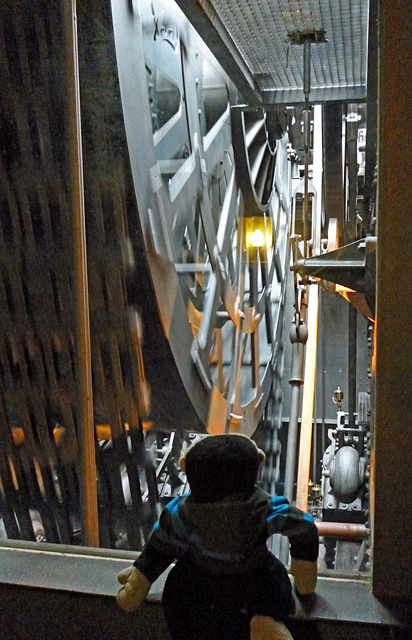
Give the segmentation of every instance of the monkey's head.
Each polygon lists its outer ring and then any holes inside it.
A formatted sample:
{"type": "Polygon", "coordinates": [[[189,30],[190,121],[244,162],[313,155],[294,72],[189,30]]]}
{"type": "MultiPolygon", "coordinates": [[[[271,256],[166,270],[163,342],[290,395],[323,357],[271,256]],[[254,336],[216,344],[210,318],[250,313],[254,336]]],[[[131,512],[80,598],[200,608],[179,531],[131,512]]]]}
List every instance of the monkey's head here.
{"type": "Polygon", "coordinates": [[[265,459],[265,455],[250,438],[237,434],[224,434],[204,437],[189,447],[184,456],[180,460],[180,467],[186,474],[190,486],[192,499],[199,503],[206,503],[217,502],[231,495],[241,495],[247,498],[253,493],[257,479],[260,465],[265,459]]]}

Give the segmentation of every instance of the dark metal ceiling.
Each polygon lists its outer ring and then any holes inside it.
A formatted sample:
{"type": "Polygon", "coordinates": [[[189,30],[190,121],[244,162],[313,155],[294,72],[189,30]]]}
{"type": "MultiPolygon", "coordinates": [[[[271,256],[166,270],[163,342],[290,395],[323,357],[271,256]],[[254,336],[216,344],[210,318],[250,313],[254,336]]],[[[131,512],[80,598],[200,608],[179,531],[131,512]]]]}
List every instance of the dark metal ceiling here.
{"type": "Polygon", "coordinates": [[[179,4],[239,88],[245,99],[250,102],[277,103],[293,103],[303,101],[303,46],[292,42],[288,35],[324,31],[327,42],[316,42],[311,45],[311,101],[336,100],[355,101],[365,99],[366,89],[368,25],[368,0],[177,0],[179,4]]]}

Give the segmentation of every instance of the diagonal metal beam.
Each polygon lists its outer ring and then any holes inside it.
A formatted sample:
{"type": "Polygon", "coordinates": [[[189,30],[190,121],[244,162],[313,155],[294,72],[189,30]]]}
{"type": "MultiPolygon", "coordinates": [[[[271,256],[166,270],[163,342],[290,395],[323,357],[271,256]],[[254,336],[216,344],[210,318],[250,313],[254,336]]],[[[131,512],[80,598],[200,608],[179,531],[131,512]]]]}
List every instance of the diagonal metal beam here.
{"type": "Polygon", "coordinates": [[[226,28],[216,11],[208,0],[177,0],[178,5],[209,48],[213,53],[240,93],[244,101],[256,106],[261,104],[261,94],[253,75],[226,28]]]}
{"type": "Polygon", "coordinates": [[[313,276],[348,287],[364,294],[364,281],[366,260],[365,241],[366,240],[362,239],[339,248],[333,251],[316,256],[297,260],[294,265],[294,269],[302,276],[313,276]]]}
{"type": "Polygon", "coordinates": [[[312,276],[350,288],[363,294],[371,312],[375,315],[376,261],[376,237],[368,236],[333,251],[309,258],[296,260],[293,269],[302,276],[312,276]]]}

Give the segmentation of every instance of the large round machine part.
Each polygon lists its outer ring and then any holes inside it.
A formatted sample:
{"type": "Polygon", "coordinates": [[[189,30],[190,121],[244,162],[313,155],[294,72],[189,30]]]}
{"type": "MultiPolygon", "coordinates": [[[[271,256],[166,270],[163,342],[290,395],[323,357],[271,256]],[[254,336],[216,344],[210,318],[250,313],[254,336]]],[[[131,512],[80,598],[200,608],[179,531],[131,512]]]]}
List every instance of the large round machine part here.
{"type": "Polygon", "coordinates": [[[354,500],[365,479],[365,459],[360,457],[358,451],[349,444],[340,448],[331,459],[329,465],[330,483],[334,493],[343,503],[349,503],[354,500]]]}
{"type": "Polygon", "coordinates": [[[291,168],[287,153],[288,137],[280,114],[244,109],[235,88],[175,3],[138,0],[130,11],[123,3],[112,2],[113,25],[122,107],[137,209],[126,216],[136,266],[128,276],[130,304],[142,314],[145,374],[151,387],[151,401],[145,419],[160,428],[221,433],[227,430],[253,435],[263,415],[278,369],[282,367],[281,329],[289,251],[288,246],[291,168]],[[141,252],[143,246],[149,278],[141,278],[141,252]]]}

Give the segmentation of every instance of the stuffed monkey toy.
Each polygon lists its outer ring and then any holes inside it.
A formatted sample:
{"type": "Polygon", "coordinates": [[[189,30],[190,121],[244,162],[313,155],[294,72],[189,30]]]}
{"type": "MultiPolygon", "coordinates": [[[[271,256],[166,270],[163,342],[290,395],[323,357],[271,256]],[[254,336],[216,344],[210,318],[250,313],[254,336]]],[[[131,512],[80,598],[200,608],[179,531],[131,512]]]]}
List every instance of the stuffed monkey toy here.
{"type": "Polygon", "coordinates": [[[175,563],[166,580],[163,595],[163,609],[172,640],[230,640],[236,639],[265,640],[292,640],[284,620],[295,611],[291,584],[285,567],[267,548],[267,538],[278,532],[290,538],[291,570],[297,595],[305,595],[315,591],[317,576],[318,534],[312,517],[288,503],[285,497],[270,496],[256,485],[259,467],[265,456],[249,437],[233,434],[203,437],[189,448],[179,463],[190,484],[190,493],[169,502],[154,527],[148,542],[134,565],[122,571],[117,578],[122,585],[117,595],[117,603],[127,611],[135,611],[147,595],[151,585],[170,564],[175,563]]]}

